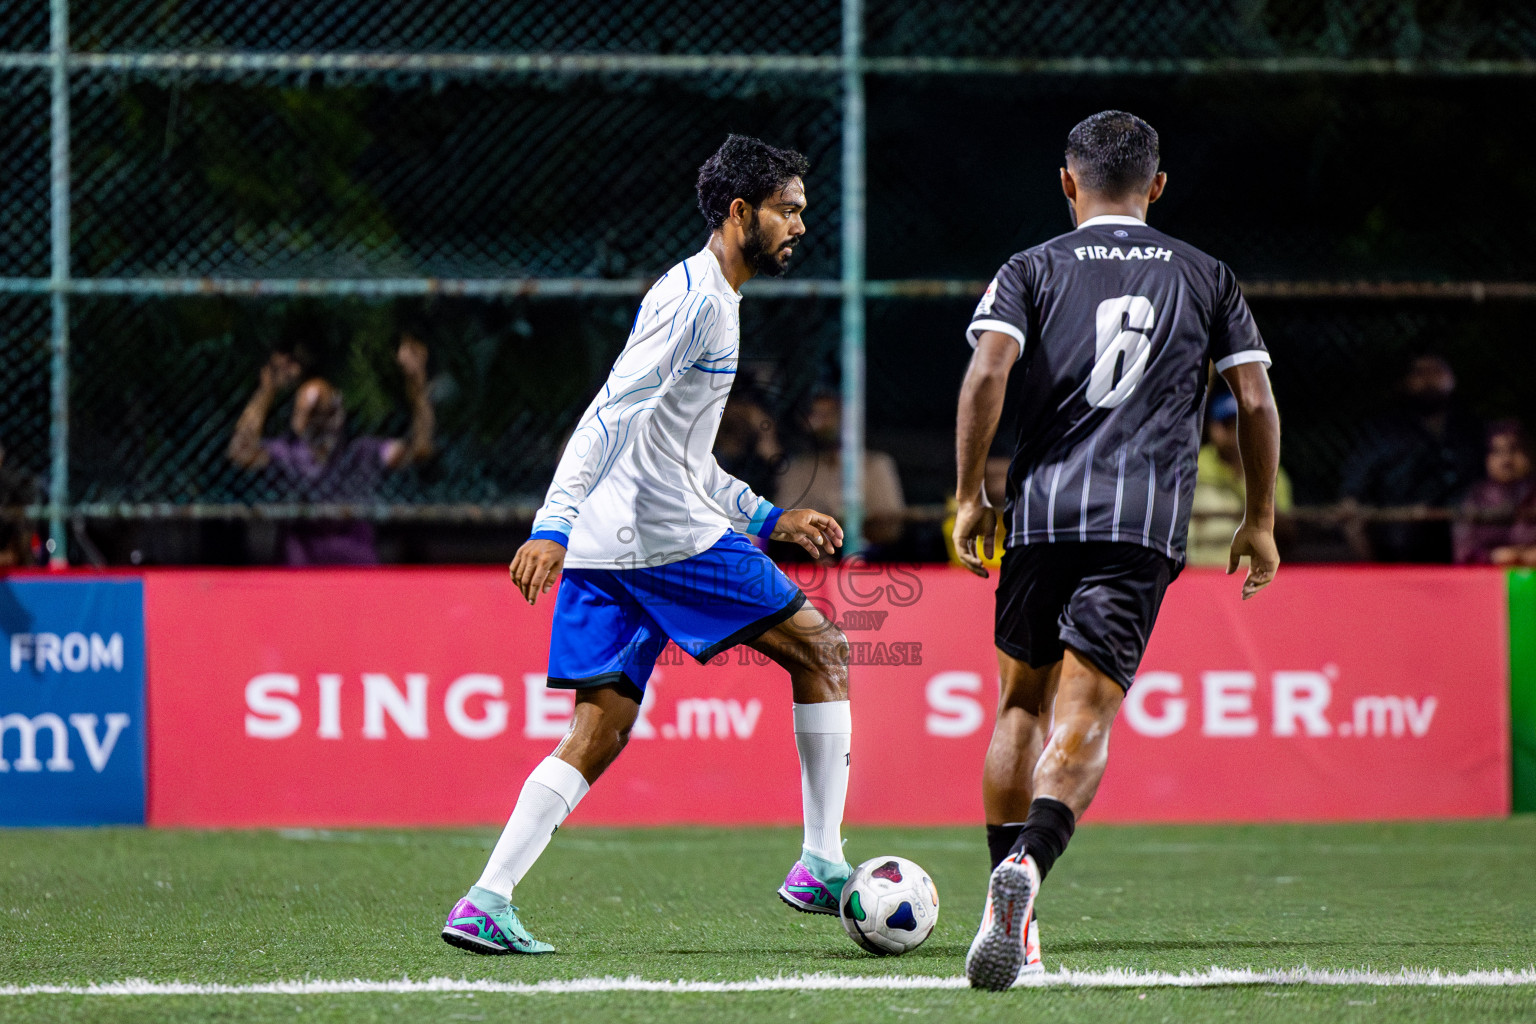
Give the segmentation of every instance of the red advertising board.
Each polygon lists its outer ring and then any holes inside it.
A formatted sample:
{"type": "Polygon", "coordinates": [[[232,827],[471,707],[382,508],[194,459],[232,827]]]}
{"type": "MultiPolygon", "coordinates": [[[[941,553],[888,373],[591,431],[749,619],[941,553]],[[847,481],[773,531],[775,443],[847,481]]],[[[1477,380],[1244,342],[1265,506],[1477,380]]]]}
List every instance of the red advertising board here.
{"type": "MultiPolygon", "coordinates": [[[[552,599],[528,608],[499,569],[149,572],[145,581],[149,660],[149,822],[163,826],[497,824],[504,820],[527,772],[555,746],[569,721],[571,694],[543,687],[552,599]]],[[[1509,805],[1504,576],[1475,570],[1287,567],[1271,590],[1244,604],[1235,578],[1192,569],[1171,588],[1143,667],[1115,729],[1109,772],[1090,816],[1101,821],[1267,821],[1462,817],[1503,814],[1509,805]]],[[[804,566],[798,581],[841,624],[851,641],[855,736],[848,820],[865,823],[975,823],[981,821],[979,774],[996,694],[991,585],[950,567],[871,567],[830,572],[804,566]]],[[[737,648],[704,668],[668,648],[628,750],[583,803],[576,817],[585,824],[786,823],[799,820],[799,788],[787,678],[748,649],[737,648]]]]}

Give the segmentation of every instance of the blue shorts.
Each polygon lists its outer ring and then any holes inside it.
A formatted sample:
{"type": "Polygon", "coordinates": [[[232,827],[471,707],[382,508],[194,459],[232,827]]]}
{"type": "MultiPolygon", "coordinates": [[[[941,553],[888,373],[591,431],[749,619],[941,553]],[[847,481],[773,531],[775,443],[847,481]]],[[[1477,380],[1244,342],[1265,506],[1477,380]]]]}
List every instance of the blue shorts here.
{"type": "Polygon", "coordinates": [[[639,701],[657,660],[669,639],[702,664],[725,650],[755,638],[792,616],[806,601],[804,593],[744,535],[729,531],[709,549],[690,558],[658,567],[615,570],[565,569],[557,594],[549,658],[548,686],[575,689],[612,685],[639,701]]]}

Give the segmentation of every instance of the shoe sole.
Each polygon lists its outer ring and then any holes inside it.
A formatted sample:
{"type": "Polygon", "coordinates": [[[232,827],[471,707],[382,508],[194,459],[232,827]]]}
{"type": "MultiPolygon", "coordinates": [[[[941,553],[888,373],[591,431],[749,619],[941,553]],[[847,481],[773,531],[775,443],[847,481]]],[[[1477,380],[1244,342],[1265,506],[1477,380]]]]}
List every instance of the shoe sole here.
{"type": "Polygon", "coordinates": [[[835,909],[818,907],[807,905],[788,893],[786,889],[782,887],[776,893],[782,901],[796,911],[803,913],[830,916],[840,916],[839,911],[835,909]]]}
{"type": "Polygon", "coordinates": [[[973,946],[967,959],[965,973],[972,987],[993,991],[1005,991],[1018,979],[1025,957],[1025,937],[1010,933],[1004,922],[1016,921],[1027,928],[1029,906],[1033,896],[1033,886],[1028,871],[1023,866],[1006,861],[994,871],[989,883],[989,896],[993,910],[992,926],[973,946]]]}
{"type": "Polygon", "coordinates": [[[511,955],[514,951],[498,944],[487,941],[456,928],[448,927],[442,931],[442,938],[449,945],[474,953],[484,955],[511,955]]]}

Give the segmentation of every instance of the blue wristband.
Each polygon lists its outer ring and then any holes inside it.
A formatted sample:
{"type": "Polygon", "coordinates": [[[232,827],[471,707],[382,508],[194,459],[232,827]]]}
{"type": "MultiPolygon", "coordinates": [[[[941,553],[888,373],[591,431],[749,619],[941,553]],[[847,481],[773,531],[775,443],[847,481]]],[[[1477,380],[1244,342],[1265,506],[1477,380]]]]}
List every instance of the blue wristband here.
{"type": "Polygon", "coordinates": [[[568,548],[568,536],[558,531],[545,529],[537,531],[531,534],[529,538],[530,541],[539,540],[544,540],[553,541],[559,544],[564,548],[568,548]]]}
{"type": "Polygon", "coordinates": [[[776,507],[764,499],[749,524],[748,531],[756,536],[766,539],[770,538],[784,510],[776,507]]]}

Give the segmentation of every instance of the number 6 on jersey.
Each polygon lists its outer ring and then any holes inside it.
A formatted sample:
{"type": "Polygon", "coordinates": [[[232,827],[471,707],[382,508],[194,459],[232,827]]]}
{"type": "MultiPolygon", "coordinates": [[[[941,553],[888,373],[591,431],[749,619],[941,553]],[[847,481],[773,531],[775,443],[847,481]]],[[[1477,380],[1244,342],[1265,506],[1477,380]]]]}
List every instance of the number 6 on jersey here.
{"type": "Polygon", "coordinates": [[[1100,302],[1096,311],[1096,357],[1089,379],[1086,396],[1088,403],[1099,408],[1115,408],[1131,395],[1144,373],[1150,354],[1151,341],[1150,334],[1154,327],[1157,312],[1145,296],[1125,295],[1100,302]]]}

